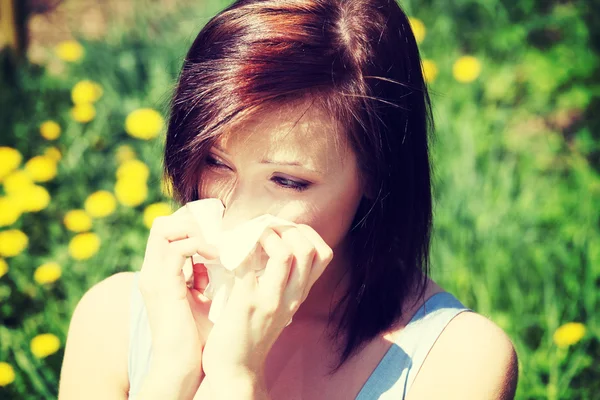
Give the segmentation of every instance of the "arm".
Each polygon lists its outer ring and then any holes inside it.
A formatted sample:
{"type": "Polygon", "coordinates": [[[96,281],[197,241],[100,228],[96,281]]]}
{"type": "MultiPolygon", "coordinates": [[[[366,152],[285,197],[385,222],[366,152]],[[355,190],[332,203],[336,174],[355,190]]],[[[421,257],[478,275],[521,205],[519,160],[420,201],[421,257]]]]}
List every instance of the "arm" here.
{"type": "Polygon", "coordinates": [[[197,393],[193,400],[227,400],[231,399],[250,400],[271,400],[268,394],[264,380],[255,374],[245,373],[241,373],[234,376],[225,377],[221,379],[216,377],[207,378],[203,380],[197,393]]]}
{"type": "Polygon", "coordinates": [[[197,393],[196,389],[204,381],[203,376],[199,377],[190,376],[186,378],[174,377],[167,377],[168,372],[156,367],[151,366],[148,373],[145,378],[136,398],[140,400],[189,399],[208,399],[210,396],[203,395],[199,397],[200,388],[197,393]],[[181,390],[184,388],[190,388],[185,391],[181,390]],[[195,391],[197,396],[194,397],[195,391]]]}
{"type": "MultiPolygon", "coordinates": [[[[89,289],[78,303],[71,319],[61,373],[58,400],[85,399],[127,399],[129,387],[128,366],[130,311],[130,299],[133,281],[133,272],[123,272],[111,276],[89,289]]],[[[160,367],[169,363],[160,363],[160,357],[156,356],[137,396],[138,400],[191,399],[194,393],[183,393],[181,389],[198,387],[203,377],[189,377],[169,376],[169,370],[160,367]]]]}
{"type": "Polygon", "coordinates": [[[128,352],[129,302],[133,273],[125,272],[113,275],[100,282],[88,290],[80,300],[73,313],[69,328],[59,382],[58,400],[91,399],[126,399],[128,390],[127,356],[128,352]]]}
{"type": "Polygon", "coordinates": [[[470,400],[508,400],[514,398],[517,386],[518,368],[518,358],[512,343],[506,334],[490,320],[476,313],[464,312],[455,317],[442,333],[428,355],[407,396],[407,400],[421,400],[435,398],[470,400]]]}

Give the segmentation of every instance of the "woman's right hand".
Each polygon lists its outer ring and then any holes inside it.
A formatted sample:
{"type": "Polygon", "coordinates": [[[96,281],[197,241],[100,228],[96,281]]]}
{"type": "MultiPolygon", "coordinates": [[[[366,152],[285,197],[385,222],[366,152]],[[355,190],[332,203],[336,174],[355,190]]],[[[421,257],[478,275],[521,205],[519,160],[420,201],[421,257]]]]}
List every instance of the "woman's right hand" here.
{"type": "Polygon", "coordinates": [[[202,350],[213,324],[207,317],[211,301],[202,295],[208,280],[205,267],[201,264],[193,266],[194,276],[194,286],[188,289],[182,267],[188,258],[197,253],[207,259],[218,258],[217,249],[206,243],[198,226],[189,210],[184,206],[171,215],[156,218],[151,227],[142,268],[140,273],[139,286],[146,307],[152,338],[152,364],[150,368],[152,377],[160,377],[165,385],[188,385],[192,387],[180,388],[181,393],[193,394],[197,389],[202,379],[202,350]]]}

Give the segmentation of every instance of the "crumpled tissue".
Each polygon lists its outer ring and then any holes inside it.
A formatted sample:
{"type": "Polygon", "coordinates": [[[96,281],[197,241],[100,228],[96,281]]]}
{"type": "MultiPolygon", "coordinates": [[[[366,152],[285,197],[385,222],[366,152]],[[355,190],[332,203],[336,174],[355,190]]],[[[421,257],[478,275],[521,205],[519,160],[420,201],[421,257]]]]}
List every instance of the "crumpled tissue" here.
{"type": "MultiPolygon", "coordinates": [[[[208,260],[198,254],[192,256],[193,263],[203,263],[207,269],[209,283],[203,295],[212,300],[208,318],[215,324],[226,305],[234,285],[236,273],[241,276],[246,271],[240,271],[242,267],[254,269],[257,277],[262,276],[266,262],[266,256],[262,250],[263,257],[254,256],[248,259],[254,251],[263,232],[268,228],[286,226],[297,226],[293,222],[268,214],[257,217],[228,230],[222,230],[222,220],[225,207],[219,199],[204,199],[187,203],[186,206],[194,217],[200,228],[205,240],[218,249],[219,258],[212,260],[208,260]]],[[[186,263],[184,274],[187,283],[193,279],[191,263],[186,263]]],[[[290,324],[291,318],[286,326],[290,324]]]]}

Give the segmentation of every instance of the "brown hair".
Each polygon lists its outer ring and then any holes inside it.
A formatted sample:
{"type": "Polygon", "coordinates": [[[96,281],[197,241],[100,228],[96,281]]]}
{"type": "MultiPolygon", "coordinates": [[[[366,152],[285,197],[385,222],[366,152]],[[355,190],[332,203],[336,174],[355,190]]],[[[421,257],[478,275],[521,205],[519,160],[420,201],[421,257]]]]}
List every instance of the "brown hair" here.
{"type": "Polygon", "coordinates": [[[164,161],[165,173],[173,183],[175,198],[182,203],[196,200],[199,174],[208,150],[227,127],[270,107],[302,99],[324,109],[343,127],[358,158],[361,174],[369,186],[357,213],[350,233],[355,251],[349,291],[333,313],[342,313],[335,336],[345,338],[337,369],[369,341],[390,327],[402,314],[402,307],[410,293],[423,293],[428,273],[432,206],[428,135],[432,127],[429,98],[423,78],[418,48],[406,16],[395,0],[238,0],[214,17],[203,27],[187,53],[171,104],[164,161]]]}

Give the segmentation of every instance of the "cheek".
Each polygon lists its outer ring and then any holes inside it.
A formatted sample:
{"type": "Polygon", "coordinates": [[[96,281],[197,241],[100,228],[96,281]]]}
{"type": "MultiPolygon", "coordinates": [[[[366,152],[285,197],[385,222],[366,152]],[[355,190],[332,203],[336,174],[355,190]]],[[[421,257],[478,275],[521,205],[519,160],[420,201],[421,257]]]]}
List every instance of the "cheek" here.
{"type": "Polygon", "coordinates": [[[204,170],[199,176],[198,191],[199,199],[216,198],[223,200],[225,199],[231,187],[231,180],[224,176],[215,173],[209,170],[204,170]]]}
{"type": "Polygon", "coordinates": [[[320,194],[318,198],[320,206],[318,212],[313,217],[311,226],[319,233],[330,247],[335,250],[338,246],[347,236],[361,200],[363,196],[360,183],[356,174],[351,173],[344,176],[327,190],[320,194]]]}
{"type": "Polygon", "coordinates": [[[352,202],[344,201],[330,201],[320,211],[319,215],[316,216],[310,224],[321,236],[328,245],[333,249],[337,248],[340,243],[344,240],[351,226],[356,209],[352,202]]]}
{"type": "Polygon", "coordinates": [[[343,241],[347,234],[356,212],[357,202],[352,196],[347,196],[350,198],[338,197],[334,197],[326,198],[320,197],[320,201],[311,202],[305,201],[291,202],[282,207],[276,215],[283,218],[299,223],[311,226],[333,250],[343,241]]]}

